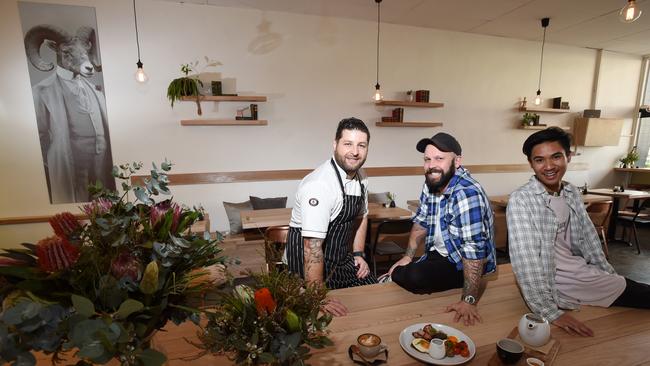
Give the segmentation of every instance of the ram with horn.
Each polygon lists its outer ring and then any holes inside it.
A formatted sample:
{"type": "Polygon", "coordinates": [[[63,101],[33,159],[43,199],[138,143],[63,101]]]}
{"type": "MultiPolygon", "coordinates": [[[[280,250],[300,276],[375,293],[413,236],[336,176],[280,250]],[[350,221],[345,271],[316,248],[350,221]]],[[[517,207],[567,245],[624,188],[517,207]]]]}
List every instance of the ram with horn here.
{"type": "Polygon", "coordinates": [[[111,173],[112,165],[109,134],[104,94],[88,79],[101,70],[95,29],[88,27],[80,27],[74,36],[63,29],[52,25],[38,25],[30,29],[25,35],[24,42],[28,60],[38,70],[45,72],[54,70],[52,74],[33,86],[33,93],[38,129],[51,203],[64,203],[89,201],[87,186],[100,180],[104,186],[112,188],[116,185],[111,173]],[[45,60],[41,55],[41,49],[44,45],[56,54],[56,65],[45,60]]]}

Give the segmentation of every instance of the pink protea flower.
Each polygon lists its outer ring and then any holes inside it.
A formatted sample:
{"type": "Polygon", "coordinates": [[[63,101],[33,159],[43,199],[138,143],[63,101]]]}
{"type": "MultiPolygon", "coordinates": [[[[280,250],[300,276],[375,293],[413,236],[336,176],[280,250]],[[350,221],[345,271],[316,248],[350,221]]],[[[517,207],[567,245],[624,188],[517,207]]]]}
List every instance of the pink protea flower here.
{"type": "Polygon", "coordinates": [[[117,256],[111,263],[110,271],[113,276],[119,280],[120,279],[125,277],[129,278],[135,283],[139,278],[141,270],[141,266],[139,262],[135,256],[131,252],[124,251],[117,256]]]}
{"type": "Polygon", "coordinates": [[[82,210],[89,216],[101,215],[109,212],[112,207],[113,203],[109,200],[104,198],[97,198],[91,202],[82,206],[82,210]]]}
{"type": "Polygon", "coordinates": [[[182,207],[175,202],[171,203],[171,202],[167,200],[156,204],[152,208],[150,214],[150,218],[151,226],[155,227],[166,214],[170,210],[172,210],[172,224],[170,230],[171,232],[175,232],[179,223],[182,212],[182,207]]]}
{"type": "Polygon", "coordinates": [[[79,256],[79,248],[71,244],[66,240],[57,236],[42,239],[37,243],[36,254],[38,258],[38,265],[41,270],[48,272],[54,272],[64,270],[70,268],[77,260],[79,256]]]}
{"type": "Polygon", "coordinates": [[[49,219],[49,222],[54,231],[57,236],[64,238],[68,238],[75,232],[82,228],[77,218],[74,215],[68,212],[63,212],[63,213],[55,215],[49,219]]]}

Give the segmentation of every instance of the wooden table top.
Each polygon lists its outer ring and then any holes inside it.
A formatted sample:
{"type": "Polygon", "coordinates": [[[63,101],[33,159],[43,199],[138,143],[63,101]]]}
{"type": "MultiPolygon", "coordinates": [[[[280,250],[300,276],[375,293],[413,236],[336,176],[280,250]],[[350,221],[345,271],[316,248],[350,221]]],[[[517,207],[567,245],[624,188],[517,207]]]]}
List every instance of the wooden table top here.
{"type": "MultiPolygon", "coordinates": [[[[502,208],[506,208],[508,203],[509,195],[501,195],[497,196],[490,196],[489,198],[491,205],[495,208],[499,207],[502,208]]],[[[588,204],[596,202],[605,202],[611,199],[603,195],[593,194],[588,194],[581,195],[584,203],[588,204]]]]}
{"type": "MultiPolygon", "coordinates": [[[[510,264],[499,265],[498,274],[488,282],[487,288],[479,303],[479,310],[484,322],[473,326],[466,326],[453,322],[452,314],[444,311],[446,306],[459,300],[461,291],[457,289],[429,295],[418,295],[412,294],[392,283],[372,285],[331,291],[330,296],[340,299],[348,308],[350,312],[347,316],[335,318],[329,327],[334,346],[314,351],[308,362],[313,365],[353,365],[347,355],[347,350],[360,334],[367,332],[378,334],[389,348],[388,365],[416,365],[421,364],[401,349],[399,342],[399,333],[405,328],[413,324],[425,322],[440,323],[456,328],[469,336],[477,347],[476,355],[467,365],[486,365],[495,352],[495,344],[497,340],[506,336],[517,325],[519,320],[528,310],[517,288],[510,264]]],[[[570,365],[650,365],[647,347],[650,342],[650,311],[617,307],[607,308],[583,306],[580,311],[571,314],[594,330],[595,337],[571,336],[552,325],[552,336],[560,342],[560,349],[553,366],[570,365]]],[[[185,340],[195,341],[198,328],[189,321],[179,326],[170,324],[156,336],[154,343],[157,349],[168,355],[170,365],[232,365],[224,356],[205,355],[195,360],[186,360],[190,356],[195,356],[200,352],[185,340]]]]}
{"type": "Polygon", "coordinates": [[[625,191],[621,192],[615,192],[610,188],[598,188],[594,189],[588,189],[588,193],[599,195],[610,196],[610,197],[634,199],[650,198],[650,192],[645,191],[631,190],[626,189],[625,191]]]}
{"type": "MultiPolygon", "coordinates": [[[[288,225],[290,221],[292,208],[280,208],[276,209],[250,210],[244,210],[240,212],[243,229],[261,229],[272,226],[288,225]]],[[[389,219],[402,219],[409,218],[413,215],[411,211],[397,207],[392,208],[390,207],[386,208],[380,205],[369,205],[368,218],[372,220],[389,219]]]]}

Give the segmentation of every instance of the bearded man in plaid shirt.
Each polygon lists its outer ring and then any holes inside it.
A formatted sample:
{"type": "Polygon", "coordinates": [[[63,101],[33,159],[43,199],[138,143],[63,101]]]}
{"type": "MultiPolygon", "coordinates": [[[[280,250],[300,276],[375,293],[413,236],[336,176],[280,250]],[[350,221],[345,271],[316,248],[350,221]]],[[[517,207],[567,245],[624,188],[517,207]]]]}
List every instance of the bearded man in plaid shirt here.
{"type": "Polygon", "coordinates": [[[430,293],[456,288],[463,288],[461,300],[447,307],[446,312],[455,312],[454,321],[462,320],[467,325],[473,325],[475,321],[482,321],[477,309],[482,275],[496,271],[496,266],[493,227],[493,215],[488,198],[480,184],[461,165],[462,148],[452,135],[440,132],[432,137],[423,139],[418,142],[416,149],[424,154],[424,169],[425,181],[420,198],[420,206],[414,219],[405,256],[392,266],[388,274],[393,282],[414,293],[430,293]],[[425,243],[425,254],[417,262],[413,261],[417,248],[421,243],[425,243]]]}

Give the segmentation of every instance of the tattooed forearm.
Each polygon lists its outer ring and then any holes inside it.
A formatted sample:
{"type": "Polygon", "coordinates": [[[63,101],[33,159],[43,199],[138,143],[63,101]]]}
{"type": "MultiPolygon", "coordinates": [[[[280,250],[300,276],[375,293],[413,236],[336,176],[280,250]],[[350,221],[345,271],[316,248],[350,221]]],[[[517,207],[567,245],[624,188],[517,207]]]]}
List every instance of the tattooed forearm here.
{"type": "Polygon", "coordinates": [[[406,249],[405,255],[411,258],[414,258],[417,249],[420,244],[424,242],[424,239],[426,235],[427,231],[425,228],[418,224],[413,224],[410,234],[409,239],[408,245],[406,249]]]}
{"type": "Polygon", "coordinates": [[[415,258],[414,257],[416,253],[416,248],[414,248],[410,246],[409,246],[406,248],[405,255],[411,258],[415,258]]]}
{"type": "Polygon", "coordinates": [[[304,268],[305,280],[310,283],[322,283],[323,279],[324,263],[324,256],[322,248],[323,239],[311,238],[304,238],[304,268]]]}
{"type": "Polygon", "coordinates": [[[470,295],[478,299],[484,262],[483,260],[472,260],[462,259],[463,266],[464,284],[462,294],[463,297],[470,295]]]}

